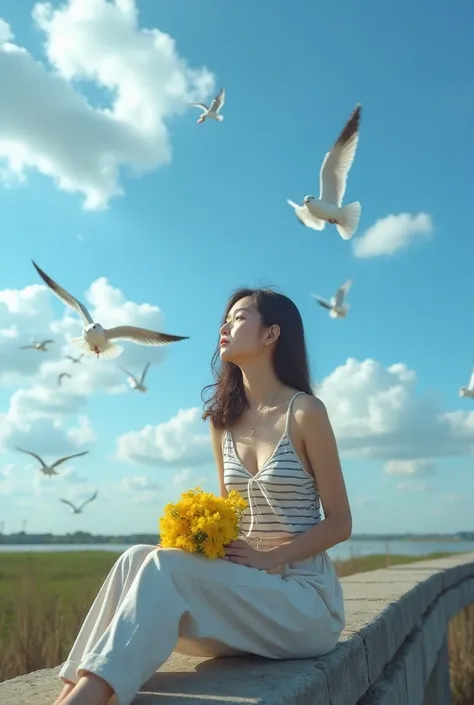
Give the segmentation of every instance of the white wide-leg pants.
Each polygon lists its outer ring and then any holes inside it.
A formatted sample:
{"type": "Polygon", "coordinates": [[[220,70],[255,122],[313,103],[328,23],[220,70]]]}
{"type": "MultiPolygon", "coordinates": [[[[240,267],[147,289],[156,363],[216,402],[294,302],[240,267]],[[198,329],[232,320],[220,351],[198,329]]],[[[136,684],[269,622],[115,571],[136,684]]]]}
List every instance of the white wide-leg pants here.
{"type": "Polygon", "coordinates": [[[148,545],[137,545],[126,550],[115,563],[100,590],[86,617],[70,653],[59,674],[60,678],[76,682],[85,670],[105,679],[115,692],[119,705],[129,705],[140,688],[167,659],[173,651],[199,656],[219,656],[251,653],[274,659],[309,657],[325,654],[334,648],[344,627],[344,612],[342,591],[332,563],[325,553],[308,560],[282,567],[281,572],[271,573],[221,560],[211,560],[176,549],[164,549],[148,545]]]}

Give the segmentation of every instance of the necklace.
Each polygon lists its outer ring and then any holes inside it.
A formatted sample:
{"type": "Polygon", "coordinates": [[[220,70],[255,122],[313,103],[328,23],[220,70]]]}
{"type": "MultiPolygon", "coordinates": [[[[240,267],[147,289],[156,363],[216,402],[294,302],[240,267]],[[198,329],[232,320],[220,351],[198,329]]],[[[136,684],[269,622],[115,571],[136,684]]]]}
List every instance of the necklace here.
{"type": "Polygon", "coordinates": [[[253,425],[250,429],[250,436],[253,437],[255,432],[255,429],[258,423],[261,414],[265,408],[267,408],[272,405],[272,404],[277,398],[282,390],[280,388],[277,393],[271,400],[268,404],[263,406],[258,413],[257,417],[253,425]]]}

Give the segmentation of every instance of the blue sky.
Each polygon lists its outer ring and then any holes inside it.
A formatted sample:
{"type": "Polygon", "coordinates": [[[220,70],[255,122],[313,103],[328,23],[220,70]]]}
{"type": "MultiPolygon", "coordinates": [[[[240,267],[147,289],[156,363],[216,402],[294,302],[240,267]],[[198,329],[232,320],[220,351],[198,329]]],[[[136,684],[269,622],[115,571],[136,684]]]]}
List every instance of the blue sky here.
{"type": "MultiPolygon", "coordinates": [[[[437,2],[427,8],[403,1],[394,6],[373,3],[363,11],[348,0],[331,5],[299,0],[276,11],[267,0],[248,5],[138,0],[138,28],[133,25],[131,0],[90,2],[88,31],[78,20],[77,2],[53,2],[49,11],[28,0],[18,4],[0,0],[0,16],[10,27],[12,43],[30,53],[23,59],[10,49],[1,48],[0,82],[10,98],[0,110],[0,193],[4,254],[0,261],[0,327],[27,341],[31,335],[58,336],[50,354],[13,352],[11,335],[0,345],[0,515],[5,531],[15,531],[26,518],[29,531],[153,532],[163,503],[198,481],[216,491],[215,472],[199,414],[201,388],[210,381],[210,360],[223,307],[236,286],[272,284],[295,300],[304,318],[314,378],[333,420],[353,511],[355,532],[472,530],[474,401],[458,397],[458,388],[468,382],[474,355],[474,338],[469,306],[474,248],[470,210],[474,104],[468,68],[474,60],[471,32],[474,8],[437,2]],[[161,312],[140,310],[144,321],[159,321],[164,330],[191,338],[155,355],[146,396],[127,388],[124,374],[90,368],[74,393],[57,389],[51,380],[65,367],[63,344],[73,326],[62,305],[38,287],[30,294],[35,303],[23,314],[3,292],[40,284],[30,258],[80,299],[98,279],[95,303],[115,318],[130,310],[110,288],[121,290],[125,301],[156,306],[161,312]],[[357,102],[362,104],[361,135],[345,198],[362,203],[362,218],[353,242],[344,242],[330,226],[320,233],[301,228],[286,200],[318,192],[320,162],[357,102]],[[18,444],[53,455],[90,449],[90,455],[73,463],[62,478],[40,478],[27,458],[12,449],[18,444]],[[328,297],[346,279],[353,278],[348,319],[333,320],[311,299],[312,292],[328,297]],[[196,125],[197,109],[185,107],[190,96],[211,99],[222,85],[227,89],[223,123],[196,125]],[[355,243],[378,222],[377,241],[409,242],[390,254],[357,257],[355,243]],[[83,516],[71,516],[58,497],[84,498],[97,487],[100,496],[83,516]],[[100,173],[93,156],[101,150],[124,165],[110,181],[100,173]],[[130,132],[102,131],[99,119],[104,108],[121,117],[130,132]],[[142,28],[161,30],[175,40],[175,47],[151,48],[142,28]],[[175,76],[184,76],[173,97],[164,94],[162,67],[172,62],[175,76]],[[408,234],[405,221],[420,214],[429,232],[408,234]],[[43,83],[33,81],[33,59],[44,63],[43,83]],[[75,108],[71,90],[88,103],[87,112],[75,108]],[[92,190],[103,207],[84,207],[92,190]],[[136,461],[145,438],[149,463],[136,461]],[[142,435],[117,438],[150,426],[142,435]],[[117,183],[124,194],[112,195],[117,183]],[[117,108],[117,91],[125,100],[117,108]]],[[[149,351],[125,350],[123,362],[138,372],[149,351]]]]}

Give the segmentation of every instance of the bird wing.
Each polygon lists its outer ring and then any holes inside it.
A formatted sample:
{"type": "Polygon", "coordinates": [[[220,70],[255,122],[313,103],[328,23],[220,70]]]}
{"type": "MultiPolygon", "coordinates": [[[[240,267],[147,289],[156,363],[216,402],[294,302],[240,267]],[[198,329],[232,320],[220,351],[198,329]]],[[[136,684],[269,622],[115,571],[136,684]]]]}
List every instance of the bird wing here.
{"type": "Polygon", "coordinates": [[[20,346],[19,350],[20,349],[34,349],[35,347],[35,345],[26,345],[24,346],[20,346]]]}
{"type": "Polygon", "coordinates": [[[140,381],[140,384],[143,385],[144,381],[150,365],[150,363],[147,363],[142,373],[140,381]]]}
{"type": "Polygon", "coordinates": [[[77,457],[79,457],[89,453],[89,451],[84,451],[82,452],[62,457],[56,461],[51,465],[51,468],[54,468],[70,459],[77,457]]]}
{"type": "Polygon", "coordinates": [[[137,378],[130,372],[124,368],[120,366],[119,365],[119,369],[120,369],[124,372],[130,377],[132,378],[137,382],[138,382],[137,378]]]}
{"type": "Polygon", "coordinates": [[[320,197],[324,202],[340,206],[346,189],[347,176],[353,162],[359,138],[360,114],[361,108],[358,104],[353,112],[331,150],[326,153],[320,171],[320,197]]]}
{"type": "Polygon", "coordinates": [[[342,305],[344,301],[345,296],[349,290],[353,280],[347,280],[344,284],[340,286],[335,295],[335,306],[338,307],[342,305]]]}
{"type": "Polygon", "coordinates": [[[303,225],[310,228],[314,230],[322,230],[325,226],[325,222],[313,216],[309,211],[306,205],[299,205],[295,203],[289,199],[287,199],[287,203],[294,208],[295,214],[300,221],[303,225]]]}
{"type": "Polygon", "coordinates": [[[58,383],[60,384],[63,377],[66,377],[71,378],[71,375],[69,373],[65,372],[64,372],[60,374],[59,373],[58,379],[58,383]]]}
{"type": "Polygon", "coordinates": [[[35,458],[39,461],[43,468],[47,468],[48,467],[44,462],[40,456],[30,451],[25,450],[18,447],[16,447],[16,451],[17,450],[24,453],[29,455],[35,458]]]}
{"type": "Polygon", "coordinates": [[[96,498],[98,494],[97,490],[90,498],[86,500],[80,505],[79,509],[83,509],[85,506],[96,498]]]}
{"type": "Polygon", "coordinates": [[[77,507],[70,501],[62,498],[61,497],[59,501],[60,501],[68,505],[73,508],[73,510],[77,511],[77,507]]]}
{"type": "Polygon", "coordinates": [[[51,344],[55,341],[51,339],[46,339],[48,340],[44,340],[39,344],[44,345],[51,344]]]}
{"type": "Polygon", "coordinates": [[[109,340],[114,339],[126,339],[144,345],[161,345],[189,338],[186,336],[179,336],[163,333],[153,331],[139,327],[123,325],[108,329],[104,329],[105,338],[109,340]]]}
{"type": "Polygon", "coordinates": [[[218,94],[214,99],[211,104],[210,108],[210,112],[217,112],[223,107],[225,100],[225,90],[223,87],[218,94]]]}
{"type": "Polygon", "coordinates": [[[322,298],[317,295],[314,295],[313,293],[313,297],[319,304],[327,309],[331,310],[332,309],[332,305],[329,302],[322,298]]]}
{"type": "Polygon", "coordinates": [[[474,391],[474,366],[473,368],[469,382],[468,387],[468,389],[474,391]]]}
{"type": "Polygon", "coordinates": [[[33,261],[33,264],[38,273],[48,286],[62,302],[77,312],[85,323],[88,324],[93,322],[91,317],[85,306],[53,280],[33,261]]]}
{"type": "Polygon", "coordinates": [[[195,102],[197,103],[189,103],[190,106],[194,107],[198,107],[207,112],[209,110],[208,106],[203,103],[195,102]]]}

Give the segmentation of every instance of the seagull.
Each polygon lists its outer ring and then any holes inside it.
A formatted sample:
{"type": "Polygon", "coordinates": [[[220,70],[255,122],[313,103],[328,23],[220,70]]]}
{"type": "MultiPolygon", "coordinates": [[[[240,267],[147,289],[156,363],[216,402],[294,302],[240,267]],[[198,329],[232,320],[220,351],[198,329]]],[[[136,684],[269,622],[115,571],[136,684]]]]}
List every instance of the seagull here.
{"type": "Polygon", "coordinates": [[[95,499],[97,498],[98,492],[96,491],[89,499],[85,500],[82,504],[78,506],[74,505],[71,501],[64,499],[60,498],[60,501],[68,505],[72,508],[73,513],[76,514],[82,513],[83,508],[89,503],[95,499]]]}
{"type": "Polygon", "coordinates": [[[318,296],[313,294],[313,297],[317,300],[320,305],[329,310],[329,316],[332,318],[341,318],[346,317],[349,308],[349,304],[344,304],[344,299],[350,288],[353,280],[348,280],[337,290],[335,295],[331,297],[329,302],[318,296]]]}
{"type": "Polygon", "coordinates": [[[181,340],[188,339],[188,336],[180,336],[163,333],[128,325],[123,325],[108,329],[102,327],[100,323],[94,322],[86,307],[53,280],[33,261],[34,266],[38,273],[48,286],[62,302],[77,312],[85,325],[82,337],[70,339],[69,342],[84,354],[91,356],[95,355],[104,359],[112,359],[117,357],[123,352],[123,348],[111,341],[115,339],[123,339],[143,345],[162,345],[181,340]]]}
{"type": "Polygon", "coordinates": [[[197,124],[203,123],[206,119],[210,118],[214,119],[220,122],[224,120],[223,116],[219,112],[222,107],[223,107],[225,99],[225,90],[223,87],[218,94],[212,102],[210,107],[203,103],[190,103],[190,106],[199,107],[204,111],[197,120],[197,124]]]}
{"type": "Polygon", "coordinates": [[[29,345],[21,346],[20,349],[34,349],[39,351],[46,352],[49,350],[47,346],[53,343],[55,341],[50,339],[49,339],[38,342],[33,342],[33,343],[29,345]]]}
{"type": "Polygon", "coordinates": [[[288,204],[294,208],[296,215],[305,226],[317,230],[323,230],[326,223],[335,224],[340,236],[346,240],[350,239],[357,230],[361,212],[361,206],[359,202],[354,202],[345,206],[341,206],[346,188],[347,176],[354,159],[359,138],[359,133],[361,106],[357,105],[331,150],[326,153],[320,171],[320,197],[306,196],[300,206],[287,198],[288,204]]]}
{"type": "Polygon", "coordinates": [[[60,387],[62,379],[65,377],[71,378],[71,376],[69,373],[65,372],[64,372],[58,375],[58,384],[60,387]]]}
{"type": "Polygon", "coordinates": [[[63,463],[72,458],[79,457],[89,453],[89,451],[85,451],[71,455],[62,457],[60,458],[51,465],[47,465],[40,456],[30,451],[26,450],[16,447],[16,450],[29,455],[37,459],[43,467],[39,468],[43,474],[50,476],[60,474],[54,469],[58,466],[63,463]]]}
{"type": "Polygon", "coordinates": [[[71,360],[74,363],[72,364],[77,364],[81,362],[81,360],[84,355],[84,353],[83,353],[78,357],[77,358],[70,355],[66,355],[66,358],[71,360]]]}
{"type": "Polygon", "coordinates": [[[141,392],[146,392],[147,388],[144,384],[145,378],[150,365],[148,362],[145,367],[139,380],[131,373],[121,367],[119,368],[129,376],[128,381],[131,388],[141,392]]]}
{"type": "Polygon", "coordinates": [[[459,396],[464,397],[469,397],[473,399],[474,399],[474,365],[473,367],[470,379],[467,387],[461,387],[459,391],[459,396]]]}

